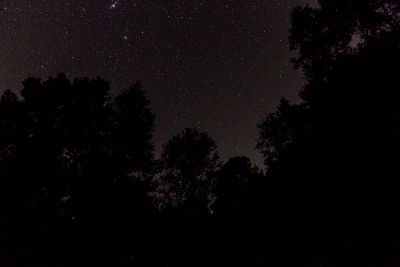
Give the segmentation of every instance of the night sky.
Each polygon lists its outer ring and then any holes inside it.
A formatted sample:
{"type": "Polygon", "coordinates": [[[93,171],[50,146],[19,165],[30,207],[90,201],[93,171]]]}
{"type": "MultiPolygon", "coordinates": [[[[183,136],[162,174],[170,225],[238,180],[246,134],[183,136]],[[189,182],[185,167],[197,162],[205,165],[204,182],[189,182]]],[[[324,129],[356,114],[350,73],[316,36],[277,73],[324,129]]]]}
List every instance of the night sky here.
{"type": "Polygon", "coordinates": [[[288,46],[287,37],[290,24],[290,12],[295,5],[311,4],[312,0],[200,0],[196,1],[158,0],[0,0],[0,90],[11,89],[20,90],[22,80],[30,76],[45,78],[64,72],[71,78],[77,76],[102,77],[111,82],[112,90],[116,93],[136,80],[140,80],[152,102],[152,108],[156,116],[155,142],[158,148],[174,134],[187,126],[194,126],[201,130],[206,130],[216,140],[222,160],[235,155],[247,155],[258,165],[262,159],[254,148],[257,137],[257,124],[266,112],[273,111],[282,96],[295,101],[302,84],[301,73],[294,71],[290,62],[291,54],[288,46]]]}

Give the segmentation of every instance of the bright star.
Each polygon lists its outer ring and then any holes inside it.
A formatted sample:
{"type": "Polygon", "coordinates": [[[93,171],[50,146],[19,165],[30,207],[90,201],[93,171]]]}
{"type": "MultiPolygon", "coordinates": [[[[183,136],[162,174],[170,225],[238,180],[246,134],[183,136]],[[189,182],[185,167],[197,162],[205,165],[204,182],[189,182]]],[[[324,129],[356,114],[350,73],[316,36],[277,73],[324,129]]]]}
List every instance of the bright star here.
{"type": "Polygon", "coordinates": [[[119,0],[113,0],[111,4],[110,9],[115,9],[117,6],[119,2],[119,0]]]}

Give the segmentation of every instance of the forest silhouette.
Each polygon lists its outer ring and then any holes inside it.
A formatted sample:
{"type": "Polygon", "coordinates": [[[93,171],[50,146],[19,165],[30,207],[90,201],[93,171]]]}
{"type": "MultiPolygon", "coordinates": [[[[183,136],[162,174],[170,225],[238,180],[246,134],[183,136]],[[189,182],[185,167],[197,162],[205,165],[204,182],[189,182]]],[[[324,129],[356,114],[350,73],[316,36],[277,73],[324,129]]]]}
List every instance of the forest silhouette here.
{"type": "Polygon", "coordinates": [[[153,137],[155,117],[140,83],[136,83],[116,96],[111,97],[109,83],[100,78],[70,80],[63,74],[45,81],[35,78],[25,79],[19,97],[9,89],[3,92],[0,102],[0,266],[38,267],[101,266],[374,266],[400,266],[400,170],[400,106],[399,102],[400,22],[400,2],[396,0],[320,0],[318,7],[298,7],[293,10],[289,38],[291,49],[298,53],[292,63],[304,73],[305,84],[300,93],[301,103],[293,104],[283,98],[277,109],[260,121],[257,147],[264,157],[265,169],[254,166],[248,158],[239,155],[224,162],[219,158],[216,144],[209,135],[194,128],[185,128],[163,146],[160,157],[155,156],[153,137]]]}

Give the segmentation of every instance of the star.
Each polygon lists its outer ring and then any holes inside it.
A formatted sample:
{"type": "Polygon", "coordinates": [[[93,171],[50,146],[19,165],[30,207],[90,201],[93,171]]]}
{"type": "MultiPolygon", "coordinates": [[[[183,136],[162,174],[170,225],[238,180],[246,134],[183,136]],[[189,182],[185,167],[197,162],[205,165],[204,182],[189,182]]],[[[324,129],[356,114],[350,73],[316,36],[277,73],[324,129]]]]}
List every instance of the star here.
{"type": "Polygon", "coordinates": [[[110,6],[110,8],[111,10],[116,8],[119,2],[119,0],[113,0],[110,6]]]}
{"type": "MultiPolygon", "coordinates": [[[[152,109],[157,119],[158,127],[153,136],[158,150],[175,133],[186,127],[196,126],[201,130],[207,130],[218,144],[221,159],[242,153],[258,161],[258,153],[254,148],[257,135],[257,124],[263,113],[273,111],[282,96],[292,96],[291,100],[296,100],[297,91],[302,83],[301,75],[293,71],[290,62],[291,54],[286,40],[290,22],[290,10],[284,5],[278,5],[283,0],[215,1],[97,0],[95,5],[86,0],[18,1],[0,1],[0,38],[1,42],[0,57],[0,92],[8,88],[18,90],[21,81],[29,76],[45,78],[61,72],[69,73],[71,78],[85,76],[93,77],[100,76],[111,82],[113,93],[118,94],[120,90],[129,86],[132,80],[141,80],[152,103],[152,109]]],[[[286,0],[293,6],[308,3],[315,0],[286,0]]]]}

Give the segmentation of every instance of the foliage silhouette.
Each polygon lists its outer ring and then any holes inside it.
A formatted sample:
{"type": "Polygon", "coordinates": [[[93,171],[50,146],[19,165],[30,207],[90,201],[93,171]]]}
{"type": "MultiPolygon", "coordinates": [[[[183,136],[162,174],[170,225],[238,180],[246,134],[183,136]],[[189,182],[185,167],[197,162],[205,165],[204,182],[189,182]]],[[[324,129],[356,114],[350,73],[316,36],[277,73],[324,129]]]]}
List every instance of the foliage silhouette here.
{"type": "Polygon", "coordinates": [[[249,158],[243,157],[235,157],[227,160],[227,162],[222,166],[217,175],[217,179],[215,191],[215,198],[214,211],[217,216],[227,217],[228,220],[234,217],[240,217],[252,215],[255,213],[262,212],[259,209],[265,184],[262,172],[256,167],[252,166],[249,158]]]}
{"type": "Polygon", "coordinates": [[[216,148],[215,142],[204,132],[199,132],[193,128],[186,128],[178,135],[172,137],[164,147],[160,161],[159,172],[154,178],[153,183],[155,187],[155,191],[151,194],[159,207],[177,207],[184,211],[190,212],[195,211],[206,213],[212,200],[212,188],[215,183],[215,173],[219,163],[218,161],[219,157],[216,148]]]}
{"type": "Polygon", "coordinates": [[[149,102],[143,94],[140,84],[136,84],[113,99],[108,95],[109,87],[108,83],[101,79],[76,79],[72,83],[62,73],[56,78],[50,78],[45,82],[32,78],[25,80],[21,92],[23,99],[19,100],[12,92],[6,90],[1,99],[1,165],[2,228],[7,230],[10,240],[21,252],[18,261],[30,260],[46,253],[55,257],[60,252],[50,245],[58,239],[59,245],[73,245],[75,253],[85,255],[80,261],[92,259],[107,262],[106,253],[101,256],[93,257],[101,248],[101,242],[111,242],[119,233],[112,231],[113,226],[124,223],[124,219],[128,219],[133,210],[140,211],[151,204],[146,191],[149,184],[146,176],[151,168],[153,160],[152,136],[154,117],[148,107],[149,102]]]}
{"type": "Polygon", "coordinates": [[[396,266],[400,260],[394,251],[398,249],[399,231],[395,225],[399,222],[395,213],[399,200],[399,172],[397,167],[399,143],[398,139],[400,112],[398,105],[399,93],[397,89],[399,82],[397,65],[400,59],[399,16],[400,5],[398,1],[320,1],[319,8],[297,8],[294,12],[290,39],[293,49],[298,50],[299,55],[294,61],[305,72],[306,84],[302,92],[303,104],[291,105],[284,99],[277,111],[269,116],[259,125],[260,135],[258,146],[265,157],[265,162],[268,168],[267,177],[271,182],[272,205],[274,209],[278,234],[276,238],[280,248],[287,249],[286,253],[298,256],[294,262],[288,260],[282,265],[329,266],[396,266]]]}
{"type": "Polygon", "coordinates": [[[188,127],[169,140],[163,147],[160,157],[156,159],[152,138],[155,118],[140,83],[134,83],[131,87],[112,98],[108,82],[100,78],[70,80],[63,74],[45,81],[35,78],[26,78],[19,96],[9,90],[4,91],[0,99],[0,265],[29,267],[66,266],[335,266],[398,266],[400,239],[398,208],[400,201],[399,163],[400,137],[399,73],[400,51],[400,3],[396,0],[320,0],[318,7],[298,7],[293,12],[289,39],[292,49],[298,52],[293,64],[304,72],[305,84],[301,91],[302,103],[292,104],[284,98],[275,112],[267,115],[259,125],[260,132],[257,147],[264,156],[266,168],[265,174],[246,157],[238,156],[221,163],[214,140],[206,133],[188,127]]]}

